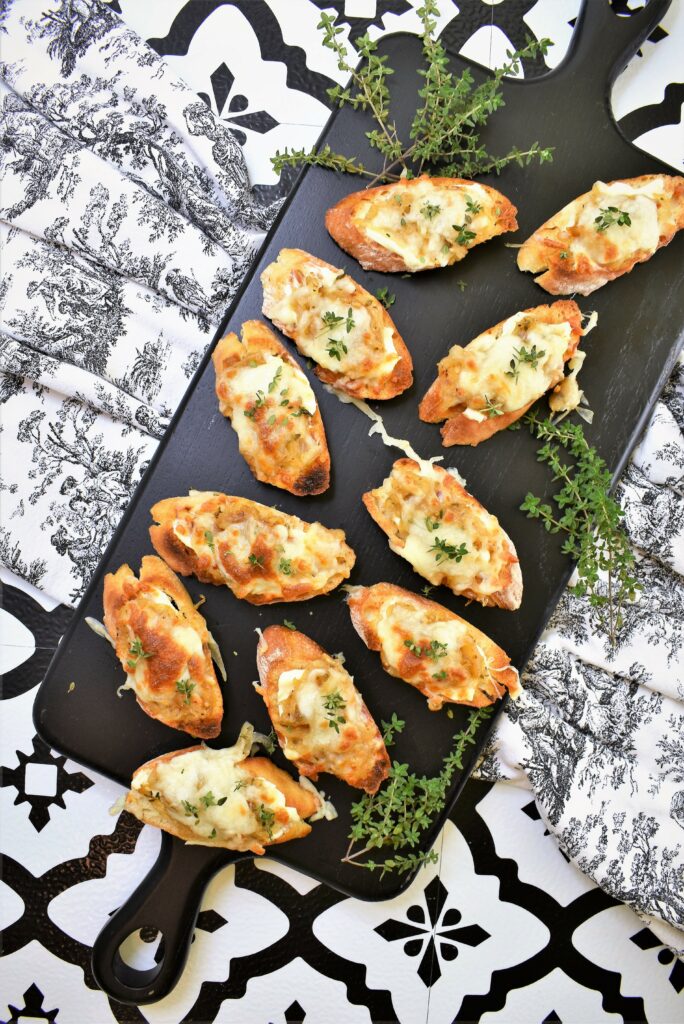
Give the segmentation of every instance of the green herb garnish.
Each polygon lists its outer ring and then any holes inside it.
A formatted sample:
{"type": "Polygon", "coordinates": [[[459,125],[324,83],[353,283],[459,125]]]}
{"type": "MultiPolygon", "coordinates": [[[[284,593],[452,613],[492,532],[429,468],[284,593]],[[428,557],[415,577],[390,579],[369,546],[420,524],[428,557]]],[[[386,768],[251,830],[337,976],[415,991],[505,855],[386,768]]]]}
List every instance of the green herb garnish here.
{"type": "MultiPolygon", "coordinates": [[[[477,729],[491,714],[491,707],[470,711],[466,728],[454,736],[452,750],[443,760],[440,773],[435,777],[419,776],[411,771],[408,764],[393,761],[388,778],[377,794],[364,796],[351,807],[352,828],[349,834],[350,843],[342,862],[372,871],[379,870],[381,875],[394,871],[401,874],[414,870],[422,864],[438,861],[434,850],[418,853],[412,852],[445,805],[449,788],[455,772],[463,769],[464,756],[469,745],[474,744],[477,729]]],[[[396,732],[402,732],[405,724],[393,714],[391,723],[382,722],[385,744],[391,746],[396,732]]]]}
{"type": "Polygon", "coordinates": [[[600,214],[595,219],[594,223],[597,225],[595,230],[600,233],[604,232],[611,226],[615,224],[619,226],[631,226],[631,219],[629,213],[610,205],[609,207],[600,209],[600,214]]]}
{"type": "Polygon", "coordinates": [[[268,386],[268,393],[273,393],[277,386],[282,376],[283,368],[281,364],[277,369],[273,377],[268,386]]]}
{"type": "Polygon", "coordinates": [[[249,553],[248,560],[251,565],[259,567],[263,567],[263,556],[258,556],[253,553],[249,553]]]}
{"type": "Polygon", "coordinates": [[[269,839],[273,838],[273,829],[275,822],[275,812],[262,803],[257,806],[256,815],[261,826],[266,830],[269,839]]]}
{"type": "Polygon", "coordinates": [[[469,552],[464,542],[457,547],[437,537],[436,536],[434,543],[428,550],[435,553],[435,559],[438,564],[445,560],[452,560],[458,563],[469,552]]]}
{"type": "Polygon", "coordinates": [[[322,701],[329,727],[333,729],[339,734],[339,726],[346,723],[346,719],[341,713],[346,707],[346,702],[338,690],[334,690],[322,697],[322,701]]]}
{"type": "Polygon", "coordinates": [[[416,657],[420,658],[424,657],[431,660],[437,660],[447,656],[448,644],[434,640],[430,642],[429,646],[423,647],[408,638],[404,642],[404,646],[408,648],[416,657]]]}
{"type": "Polygon", "coordinates": [[[135,638],[129,646],[129,651],[132,656],[131,658],[127,660],[127,666],[129,670],[135,670],[137,664],[140,659],[144,660],[153,657],[153,654],[145,651],[139,638],[135,638]]]}
{"type": "Polygon", "coordinates": [[[476,86],[474,76],[467,67],[459,75],[449,70],[448,54],[436,36],[439,8],[437,0],[424,0],[416,12],[422,23],[422,45],[425,67],[419,71],[424,85],[419,91],[420,103],[411,123],[407,141],[402,140],[390,113],[390,96],[388,81],[393,72],[386,57],[377,56],[377,44],[367,33],[354,40],[356,54],[340,38],[344,30],[334,14],[322,13],[319,27],[323,34],[323,45],[336,55],[338,69],[351,78],[346,86],[334,85],[327,93],[333,104],[369,112],[376,125],[365,133],[370,146],[382,156],[383,166],[377,173],[364,165],[357,157],[334,153],[328,144],[318,149],[277,151],[271,162],[279,175],[285,166],[296,166],[302,163],[369,177],[376,181],[394,181],[430,170],[439,175],[468,178],[501,169],[513,161],[522,167],[536,158],[542,163],[552,159],[552,150],[535,142],[523,150],[513,147],[505,156],[492,156],[480,142],[479,129],[487,124],[492,114],[503,105],[502,79],[518,72],[524,59],[546,54],[551,43],[549,39],[529,40],[524,48],[508,55],[507,62],[476,86]]]}
{"type": "Polygon", "coordinates": [[[197,685],[187,679],[181,679],[176,682],[176,689],[178,693],[184,696],[185,700],[185,704],[189,704],[192,693],[197,685]]]}
{"type": "Polygon", "coordinates": [[[420,210],[421,214],[429,220],[431,220],[440,212],[441,208],[438,204],[433,204],[428,201],[427,200],[420,210]]]}
{"type": "Polygon", "coordinates": [[[396,296],[388,291],[387,287],[376,289],[375,296],[381,302],[386,309],[388,309],[396,302],[396,296]]]}
{"type": "Polygon", "coordinates": [[[291,575],[292,571],[292,564],[291,559],[281,558],[279,562],[279,571],[285,575],[291,575]]]}
{"type": "Polygon", "coordinates": [[[182,800],[182,805],[185,811],[186,816],[193,816],[198,819],[199,818],[199,814],[197,806],[193,804],[186,800],[182,800]]]}
{"type": "Polygon", "coordinates": [[[329,339],[327,345],[327,350],[331,358],[335,359],[339,361],[341,360],[343,354],[347,354],[348,350],[344,342],[340,339],[329,339]]]}
{"type": "Polygon", "coordinates": [[[208,792],[200,797],[200,801],[204,806],[206,808],[216,805],[217,802],[212,792],[208,790],[208,792]]]}
{"type": "Polygon", "coordinates": [[[548,532],[567,534],[561,550],[577,561],[578,583],[570,590],[577,596],[588,596],[591,608],[595,610],[597,624],[614,647],[623,621],[623,609],[626,601],[633,601],[641,587],[634,573],[635,557],[621,523],[624,513],[610,493],[612,479],[604,461],[587,441],[581,425],[555,423],[548,418],[542,420],[534,413],[528,413],[524,419],[534,436],[544,443],[537,453],[537,459],[549,466],[554,481],[562,481],[561,489],[552,496],[556,509],[529,492],[520,507],[531,518],[540,519],[548,532]],[[572,461],[564,459],[562,452],[567,452],[572,461]]]}
{"type": "Polygon", "coordinates": [[[285,619],[283,621],[283,626],[288,629],[292,631],[296,631],[297,628],[295,624],[289,620],[285,619]]]}
{"type": "Polygon", "coordinates": [[[486,395],[484,395],[485,406],[484,409],[488,418],[503,416],[502,403],[492,400],[486,395]]]}

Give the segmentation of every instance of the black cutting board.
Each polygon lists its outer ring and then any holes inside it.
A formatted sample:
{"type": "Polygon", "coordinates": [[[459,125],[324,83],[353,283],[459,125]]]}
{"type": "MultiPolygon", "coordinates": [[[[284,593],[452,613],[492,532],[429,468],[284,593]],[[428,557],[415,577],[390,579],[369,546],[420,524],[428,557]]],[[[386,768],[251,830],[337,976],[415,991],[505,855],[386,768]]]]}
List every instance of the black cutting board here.
{"type": "MultiPolygon", "coordinates": [[[[500,178],[482,179],[499,188],[519,207],[520,232],[478,247],[456,267],[406,277],[365,272],[330,239],[324,228],[324,211],[357,186],[358,180],[315,169],[303,174],[225,320],[223,330],[261,316],[260,272],[284,246],[300,247],[344,269],[372,292],[384,285],[397,295],[391,313],[414,358],[415,386],[394,401],[376,404],[391,435],[408,439],[423,457],[444,453],[446,465],[456,465],[475,496],[500,519],[520,554],[525,587],[522,608],[516,613],[470,605],[439,587],[432,596],[491,635],[522,667],[563,589],[570,569],[557,540],[517,510],[527,490],[549,493],[548,471],[535,462],[536,444],[526,431],[503,432],[476,449],[441,449],[438,427],[419,422],[416,407],[435,375],[435,365],[453,343],[462,343],[516,311],[551,299],[515,268],[515,253],[504,241],[520,241],[569,200],[589,189],[594,181],[672,170],[628,144],[614,124],[609,105],[609,84],[667,9],[667,0],[658,0],[630,19],[617,19],[601,0],[592,0],[579,17],[571,49],[561,67],[537,80],[504,83],[505,105],[483,137],[494,152],[504,153],[514,144],[525,150],[534,140],[555,147],[553,164],[507,168],[500,178]]],[[[206,357],[107,552],[42,684],[35,705],[35,725],[49,745],[126,786],[134,769],[150,757],[191,744],[189,738],[150,719],[137,708],[132,694],[115,695],[123,675],[111,648],[84,625],[85,615],[101,618],[102,576],[126,561],[137,570],[142,554],[151,553],[149,508],[160,498],[185,494],[190,488],[219,490],[253,499],[331,527],[343,527],[357,556],[351,583],[390,581],[418,592],[425,582],[394,554],[360,502],[361,494],[382,481],[400,452],[368,437],[369,421],[352,406],[341,404],[312,378],[325,423],[333,466],[332,486],[324,495],[304,500],[256,482],[238,453],[235,433],[217,409],[212,365],[206,357]]],[[[620,472],[672,367],[683,331],[684,238],[679,237],[647,263],[579,303],[585,311],[598,310],[599,326],[586,338],[587,359],[581,380],[597,418],[585,433],[616,474],[620,472]]],[[[270,725],[261,699],[254,693],[256,629],[288,618],[330,652],[342,651],[372,713],[378,721],[395,711],[409,723],[392,752],[419,772],[436,772],[454,734],[466,722],[467,709],[431,714],[421,694],[385,673],[354,631],[340,591],[314,601],[259,609],[235,599],[228,589],[201,585],[192,578],[187,584],[192,597],[207,596],[202,611],[223,652],[230,679],[224,688],[226,714],[219,744],[233,744],[245,719],[266,732],[270,725]]],[[[159,860],[149,877],[102,931],[94,950],[94,971],[99,984],[116,999],[138,1003],[159,999],[174,986],[183,965],[203,889],[214,871],[238,858],[229,852],[188,846],[165,835],[159,860]],[[143,973],[127,969],[116,952],[123,938],[141,925],[157,926],[164,934],[164,956],[158,968],[143,973]]],[[[339,862],[347,846],[350,804],[358,794],[326,775],[320,781],[339,811],[338,821],[317,823],[307,839],[274,848],[268,855],[359,898],[380,899],[396,895],[411,881],[359,870],[339,862]]],[[[394,69],[394,113],[403,134],[415,108],[421,43],[411,35],[387,37],[380,46],[394,69]]],[[[363,115],[344,110],[332,117],[324,141],[373,165],[363,133],[369,124],[363,115]]],[[[452,786],[450,807],[469,775],[476,750],[452,786]]],[[[424,841],[428,846],[443,823],[446,811],[424,841]]],[[[454,66],[470,65],[479,80],[484,72],[456,56],[454,66]]]]}

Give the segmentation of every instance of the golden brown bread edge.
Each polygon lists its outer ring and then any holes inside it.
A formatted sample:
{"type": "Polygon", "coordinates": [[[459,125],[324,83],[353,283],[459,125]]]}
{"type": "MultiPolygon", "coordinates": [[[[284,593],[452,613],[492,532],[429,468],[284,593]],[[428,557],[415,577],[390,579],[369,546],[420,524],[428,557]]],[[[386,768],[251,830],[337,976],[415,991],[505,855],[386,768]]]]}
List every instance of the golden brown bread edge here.
{"type": "MultiPolygon", "coordinates": [[[[517,263],[519,270],[540,275],[533,281],[552,295],[578,294],[588,296],[611,281],[631,272],[638,263],[648,261],[655,253],[639,250],[624,260],[622,264],[611,270],[598,266],[587,257],[581,258],[577,270],[568,270],[567,259],[561,259],[560,254],[566,250],[568,245],[567,238],[557,239],[558,228],[555,222],[561,209],[545,222],[523,243],[518,252],[517,263]]],[[[615,180],[628,182],[637,185],[645,184],[657,178],[664,178],[670,190],[669,198],[678,208],[671,230],[661,234],[655,251],[669,244],[676,233],[684,227],[684,176],[664,175],[647,175],[615,180]]],[[[577,202],[589,195],[591,189],[570,201],[577,202]]]]}
{"type": "MultiPolygon", "coordinates": [[[[200,636],[204,653],[211,668],[214,685],[205,687],[209,691],[202,707],[199,711],[194,707],[195,702],[189,705],[181,704],[173,714],[173,707],[168,708],[161,718],[158,706],[147,703],[136,694],[137,703],[145,713],[171,727],[185,732],[197,738],[212,739],[219,735],[223,716],[223,700],[221,690],[216,677],[208,648],[209,632],[204,618],[195,606],[188,592],[171,568],[158,556],[143,556],[138,579],[128,564],[121,565],[115,573],[109,573],[105,576],[103,592],[104,624],[111,637],[116,641],[118,612],[125,603],[135,598],[139,583],[155,584],[172,598],[188,623],[200,636]]],[[[156,668],[164,669],[164,650],[155,648],[155,658],[150,660],[148,670],[156,668]]],[[[148,651],[152,645],[146,640],[142,646],[148,651]]]]}
{"type": "MultiPolygon", "coordinates": [[[[410,352],[394,323],[382,303],[349,275],[345,275],[354,286],[354,296],[371,300],[382,320],[382,328],[388,327],[392,332],[392,342],[399,359],[388,376],[381,383],[368,382],[365,377],[351,378],[342,372],[332,371],[315,363],[314,372],[321,381],[334,387],[355,398],[374,400],[386,400],[396,397],[411,386],[413,382],[413,364],[410,352]]],[[[289,261],[296,259],[306,260],[339,274],[345,274],[342,270],[303,250],[286,248],[280,251],[275,262],[280,263],[280,258],[284,253],[289,261]]],[[[269,317],[274,325],[286,336],[292,338],[298,346],[297,339],[291,328],[281,321],[269,317]]],[[[270,294],[269,285],[264,281],[265,271],[261,275],[264,296],[270,294]]]]}
{"type": "MultiPolygon", "coordinates": [[[[537,396],[523,407],[478,422],[464,415],[457,405],[448,407],[438,363],[438,376],[426,393],[419,406],[419,417],[423,422],[434,423],[447,420],[440,430],[444,446],[463,445],[476,446],[521,418],[541,396],[537,396]]],[[[582,335],[582,312],[574,300],[560,300],[549,305],[543,304],[520,311],[536,318],[538,322],[551,323],[569,322],[572,330],[571,341],[564,355],[565,363],[574,355],[582,335]]],[[[497,330],[506,322],[506,318],[488,330],[497,330]]]]}
{"type": "MultiPolygon", "coordinates": [[[[428,180],[437,187],[445,187],[451,185],[473,185],[472,180],[422,175],[414,179],[359,191],[346,196],[326,212],[325,225],[331,236],[340,247],[358,261],[363,269],[389,273],[418,272],[415,268],[409,268],[402,257],[368,238],[354,223],[353,214],[356,207],[362,201],[373,201],[374,197],[383,195],[395,188],[404,192],[409,191],[418,183],[428,180]]],[[[516,208],[501,192],[479,182],[478,186],[484,188],[501,208],[501,213],[496,219],[497,230],[491,234],[491,238],[503,233],[517,230],[516,208]]],[[[437,269],[428,264],[424,269],[437,269]]]]}
{"type": "MultiPolygon", "coordinates": [[[[279,727],[277,703],[278,680],[281,673],[292,667],[293,662],[304,662],[332,657],[306,634],[273,624],[264,630],[257,647],[256,659],[261,685],[259,690],[264,701],[281,746],[285,747],[286,739],[279,727]]],[[[366,727],[373,730],[379,742],[377,756],[373,758],[372,768],[337,776],[349,785],[364,790],[370,794],[374,794],[389,775],[390,759],[377,726],[366,706],[362,700],[364,723],[366,727]],[[380,757],[380,744],[383,749],[380,757]]],[[[316,781],[319,773],[329,771],[325,767],[297,758],[294,763],[301,775],[316,781]]]]}
{"type": "MultiPolygon", "coordinates": [[[[496,685],[501,685],[505,690],[514,689],[519,685],[518,673],[510,663],[510,657],[490,637],[462,618],[438,603],[393,584],[380,583],[367,587],[360,586],[351,589],[347,602],[353,627],[369,649],[380,654],[383,667],[390,675],[397,676],[383,656],[381,640],[373,624],[373,618],[387,598],[394,597],[410,600],[417,605],[439,614],[439,621],[457,621],[465,625],[471,635],[485,655],[490,666],[501,678],[501,683],[497,678],[496,685]]],[[[482,694],[471,702],[461,701],[457,703],[473,707],[484,707],[492,703],[482,694]]],[[[425,696],[429,696],[420,684],[409,682],[425,696]]]]}
{"type": "MultiPolygon", "coordinates": [[[[317,401],[315,413],[298,421],[300,430],[306,429],[319,446],[319,456],[298,472],[289,470],[274,455],[276,472],[267,474],[248,452],[239,451],[257,480],[282,488],[297,496],[313,496],[324,492],[329,488],[331,463],[326,434],[317,401]]],[[[233,411],[227,412],[228,404],[222,394],[222,373],[241,363],[239,346],[246,352],[255,341],[259,351],[272,353],[299,372],[303,372],[285,346],[261,320],[249,320],[241,325],[242,342],[235,332],[230,332],[220,339],[212,355],[212,360],[216,377],[216,392],[222,414],[232,421],[233,411]]],[[[262,445],[261,422],[254,425],[262,445]]],[[[267,426],[263,433],[269,432],[267,426]]]]}
{"type": "MultiPolygon", "coordinates": [[[[149,529],[151,542],[158,554],[178,573],[183,576],[194,575],[200,582],[229,587],[238,599],[245,600],[254,605],[302,601],[330,592],[348,577],[356,561],[355,551],[347,544],[344,530],[325,527],[328,531],[339,535],[340,547],[337,572],[331,574],[324,588],[312,590],[310,584],[284,582],[280,576],[284,596],[274,597],[240,592],[258,572],[258,566],[248,565],[242,571],[241,576],[233,575],[234,586],[230,586],[226,578],[212,565],[207,563],[192,549],[183,544],[173,531],[172,525],[179,512],[183,512],[188,501],[192,502],[191,496],[160,499],[150,510],[155,523],[149,529]]],[[[298,516],[286,514],[251,500],[216,492],[204,492],[208,498],[215,497],[217,504],[240,503],[248,513],[255,504],[262,510],[263,521],[273,521],[284,515],[311,526],[309,520],[301,520],[298,516]]],[[[262,537],[257,536],[253,551],[258,557],[269,558],[272,552],[262,537]]]]}
{"type": "MultiPolygon", "coordinates": [[[[311,826],[305,821],[293,822],[283,835],[265,844],[254,842],[246,847],[230,846],[218,839],[200,837],[189,827],[177,821],[168,814],[160,813],[155,800],[154,808],[159,820],[151,821],[149,814],[151,801],[132,787],[126,795],[125,809],[145,823],[154,825],[186,842],[200,842],[204,845],[227,849],[247,849],[258,855],[264,854],[264,846],[276,845],[290,840],[304,837],[311,832],[311,826]]],[[[300,785],[283,770],[264,757],[248,757],[237,764],[255,778],[263,778],[280,790],[284,797],[286,805],[295,809],[301,819],[308,818],[319,809],[319,801],[314,794],[300,785]]],[[[133,774],[132,780],[143,770],[151,765],[170,761],[175,757],[204,749],[201,745],[195,745],[154,758],[139,767],[133,774]]]]}
{"type": "MultiPolygon", "coordinates": [[[[473,590],[460,591],[458,595],[476,601],[484,606],[495,606],[506,610],[515,611],[520,607],[523,593],[523,579],[518,557],[514,545],[499,523],[498,526],[505,537],[510,560],[506,562],[507,578],[499,590],[488,595],[485,600],[473,590]]],[[[443,473],[442,486],[447,492],[447,500],[464,504],[478,510],[485,508],[452,475],[434,465],[438,473],[443,473]]],[[[395,525],[390,518],[382,512],[373,490],[362,494],[362,500],[371,517],[391,540],[394,534],[395,525]]],[[[413,459],[399,459],[394,463],[394,467],[402,467],[407,464],[421,469],[413,459]]]]}

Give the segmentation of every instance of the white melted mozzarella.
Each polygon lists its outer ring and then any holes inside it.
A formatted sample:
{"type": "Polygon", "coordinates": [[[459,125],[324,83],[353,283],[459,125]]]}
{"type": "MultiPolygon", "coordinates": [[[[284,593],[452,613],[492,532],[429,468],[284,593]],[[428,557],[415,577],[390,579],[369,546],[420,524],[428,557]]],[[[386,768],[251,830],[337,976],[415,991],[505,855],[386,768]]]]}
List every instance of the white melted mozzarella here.
{"type": "Polygon", "coordinates": [[[493,329],[485,332],[472,341],[465,349],[458,380],[459,389],[467,405],[464,415],[479,422],[486,418],[481,412],[468,406],[469,401],[482,401],[485,396],[491,401],[496,400],[500,409],[505,412],[519,409],[546,392],[550,385],[562,378],[564,363],[563,357],[572,336],[572,327],[567,321],[555,324],[534,322],[527,313],[521,312],[509,318],[498,332],[493,329]],[[520,352],[532,353],[535,348],[539,356],[535,364],[520,358],[520,352]],[[522,330],[519,325],[524,321],[528,325],[522,330]],[[511,362],[515,363],[515,373],[511,368],[511,362]]]}
{"type": "Polygon", "coordinates": [[[267,397],[272,393],[275,403],[279,404],[282,390],[288,389],[287,396],[292,407],[299,405],[312,415],[316,412],[317,407],[314,392],[302,371],[274,354],[269,353],[262,364],[254,367],[242,366],[230,376],[230,387],[234,400],[244,406],[252,405],[259,390],[267,397]]]}
{"type": "Polygon", "coordinates": [[[490,224],[491,216],[487,211],[491,204],[485,188],[473,183],[461,188],[439,188],[426,181],[414,185],[404,193],[395,189],[385,198],[359,203],[353,214],[353,222],[368,238],[401,257],[410,271],[416,271],[431,266],[447,266],[460,247],[455,245],[459,227],[466,226],[468,230],[476,233],[490,224]],[[477,214],[468,213],[467,199],[482,208],[477,214]]]}
{"type": "Polygon", "coordinates": [[[158,792],[169,815],[177,821],[193,830],[199,837],[225,839],[248,836],[261,832],[263,827],[258,820],[256,810],[261,805],[273,811],[287,811],[287,822],[274,821],[271,838],[275,839],[284,832],[290,821],[298,820],[297,812],[292,808],[287,807],[282,792],[266,779],[255,778],[241,768],[234,755],[234,747],[223,750],[201,748],[152,765],[150,770],[147,766],[136,775],[132,783],[134,790],[158,792]]]}

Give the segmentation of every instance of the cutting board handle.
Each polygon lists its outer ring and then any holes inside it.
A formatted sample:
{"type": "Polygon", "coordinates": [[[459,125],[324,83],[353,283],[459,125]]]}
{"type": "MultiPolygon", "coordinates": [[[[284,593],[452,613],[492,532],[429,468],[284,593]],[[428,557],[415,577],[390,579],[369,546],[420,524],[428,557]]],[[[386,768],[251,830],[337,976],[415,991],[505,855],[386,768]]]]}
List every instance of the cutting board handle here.
{"type": "Polygon", "coordinates": [[[126,902],[116,911],[95,940],[92,955],[92,969],[96,983],[110,997],[123,1003],[142,1005],[160,1000],[174,988],[182,972],[188,955],[203,894],[210,880],[219,869],[246,856],[203,847],[189,846],[164,833],[158,858],[150,871],[126,902]],[[120,954],[120,946],[130,934],[142,928],[156,928],[161,935],[160,962],[148,970],[140,970],[125,963],[120,954]]]}
{"type": "Polygon", "coordinates": [[[583,79],[600,78],[603,84],[611,84],[641,45],[659,23],[670,6],[672,0],[648,0],[645,7],[628,16],[619,16],[614,14],[608,0],[583,0],[577,19],[569,50],[561,65],[552,74],[557,74],[567,70],[580,71],[583,79]]]}

